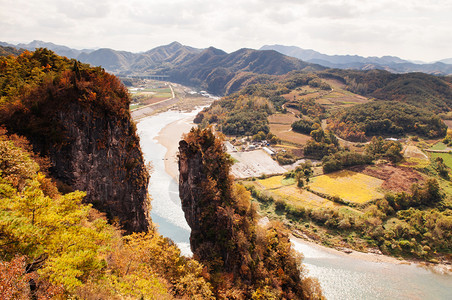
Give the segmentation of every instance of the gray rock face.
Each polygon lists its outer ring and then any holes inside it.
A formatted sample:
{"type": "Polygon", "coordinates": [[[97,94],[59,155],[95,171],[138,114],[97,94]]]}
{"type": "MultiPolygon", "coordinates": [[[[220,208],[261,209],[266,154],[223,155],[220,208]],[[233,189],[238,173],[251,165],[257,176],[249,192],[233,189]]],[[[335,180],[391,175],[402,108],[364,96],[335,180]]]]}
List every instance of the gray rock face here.
{"type": "Polygon", "coordinates": [[[191,229],[190,242],[193,253],[196,252],[200,242],[196,237],[202,235],[202,230],[200,222],[203,209],[197,199],[201,199],[203,192],[200,188],[202,182],[206,180],[206,176],[203,168],[202,159],[202,155],[200,151],[193,152],[189,150],[189,147],[186,141],[182,140],[179,144],[179,193],[181,200],[182,208],[184,212],[186,220],[191,229]]]}
{"type": "Polygon", "coordinates": [[[53,165],[51,169],[52,175],[75,190],[81,190],[86,192],[85,202],[92,203],[94,207],[106,213],[109,220],[118,221],[127,232],[146,231],[149,225],[149,212],[150,206],[147,199],[147,188],[149,180],[139,143],[139,139],[136,134],[134,125],[129,118],[121,118],[84,109],[78,103],[73,103],[64,111],[59,112],[56,121],[62,126],[68,142],[59,148],[51,148],[46,151],[53,165]]]}

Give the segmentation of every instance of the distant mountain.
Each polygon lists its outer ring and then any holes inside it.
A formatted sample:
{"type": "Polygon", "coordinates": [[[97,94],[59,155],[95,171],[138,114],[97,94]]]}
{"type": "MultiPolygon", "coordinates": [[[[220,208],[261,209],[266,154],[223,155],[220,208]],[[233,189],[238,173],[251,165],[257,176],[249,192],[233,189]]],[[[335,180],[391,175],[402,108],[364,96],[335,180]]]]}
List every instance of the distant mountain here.
{"type": "Polygon", "coordinates": [[[76,59],[86,63],[97,66],[101,66],[109,71],[119,75],[129,75],[133,74],[137,75],[156,74],[164,73],[171,68],[182,63],[200,53],[203,50],[182,45],[177,42],[155,48],[143,53],[135,53],[123,51],[118,51],[110,49],[100,49],[87,53],[81,53],[76,59]]]}
{"type": "Polygon", "coordinates": [[[452,64],[452,58],[447,58],[449,59],[444,59],[439,61],[439,62],[447,64],[452,64]]]}
{"type": "Polygon", "coordinates": [[[101,66],[108,71],[115,73],[125,70],[130,69],[131,64],[137,54],[129,52],[123,51],[118,51],[106,48],[102,48],[88,53],[82,53],[76,57],[77,59],[84,63],[88,63],[94,66],[101,66]]]}
{"type": "Polygon", "coordinates": [[[70,48],[66,46],[54,44],[54,43],[39,41],[40,40],[35,40],[27,44],[22,43],[15,45],[10,45],[18,48],[22,48],[30,51],[34,51],[37,48],[46,48],[56,53],[56,54],[70,58],[77,58],[82,52],[88,53],[94,50],[90,49],[86,49],[80,50],[70,48]]]}
{"type": "Polygon", "coordinates": [[[265,45],[259,49],[262,50],[274,50],[286,55],[294,57],[309,62],[322,65],[331,68],[364,70],[377,69],[386,70],[395,73],[422,72],[431,74],[446,75],[452,74],[452,65],[448,65],[447,62],[451,63],[452,59],[448,59],[432,64],[417,64],[394,56],[372,57],[364,57],[356,55],[328,55],[312,50],[307,50],[294,46],[272,45],[265,45]]]}
{"type": "Polygon", "coordinates": [[[0,57],[3,56],[13,55],[16,56],[26,50],[23,49],[18,49],[14,47],[10,46],[6,46],[2,45],[4,43],[1,43],[0,46],[0,57]]]}

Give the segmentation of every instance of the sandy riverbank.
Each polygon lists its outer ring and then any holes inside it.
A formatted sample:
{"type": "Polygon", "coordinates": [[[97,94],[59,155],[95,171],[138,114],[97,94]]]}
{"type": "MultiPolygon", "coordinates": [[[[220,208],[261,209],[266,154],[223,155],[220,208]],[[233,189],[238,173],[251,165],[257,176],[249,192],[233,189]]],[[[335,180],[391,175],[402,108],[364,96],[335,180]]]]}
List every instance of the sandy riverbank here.
{"type": "Polygon", "coordinates": [[[178,167],[178,160],[177,158],[179,142],[182,138],[182,135],[189,132],[191,128],[196,125],[192,122],[195,116],[191,116],[180,120],[173,122],[169,124],[161,130],[156,138],[159,144],[163,145],[167,150],[164,163],[166,172],[177,181],[179,172],[178,167]]]}

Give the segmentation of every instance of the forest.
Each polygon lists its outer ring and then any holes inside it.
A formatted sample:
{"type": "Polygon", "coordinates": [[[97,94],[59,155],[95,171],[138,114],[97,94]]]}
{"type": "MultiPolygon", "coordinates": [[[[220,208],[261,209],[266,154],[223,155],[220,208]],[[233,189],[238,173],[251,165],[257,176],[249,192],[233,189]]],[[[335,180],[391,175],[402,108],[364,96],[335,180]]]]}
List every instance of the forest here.
{"type": "Polygon", "coordinates": [[[447,127],[441,119],[433,113],[411,105],[399,102],[379,101],[374,101],[364,104],[355,106],[342,110],[330,118],[329,127],[337,134],[344,139],[352,141],[365,141],[365,137],[378,136],[388,136],[397,137],[412,134],[429,138],[437,138],[446,136],[447,127]]]}

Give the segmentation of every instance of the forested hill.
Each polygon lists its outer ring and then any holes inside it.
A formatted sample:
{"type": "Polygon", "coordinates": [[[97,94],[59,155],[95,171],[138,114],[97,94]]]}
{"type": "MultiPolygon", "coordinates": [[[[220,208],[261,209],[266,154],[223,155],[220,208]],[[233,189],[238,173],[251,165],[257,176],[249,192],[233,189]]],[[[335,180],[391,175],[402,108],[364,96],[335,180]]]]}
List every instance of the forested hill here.
{"type": "Polygon", "coordinates": [[[228,54],[220,50],[211,47],[205,50],[195,57],[170,71],[170,79],[183,84],[199,86],[214,94],[221,95],[237,91],[244,86],[244,81],[258,80],[259,75],[282,75],[295,70],[315,71],[324,70],[325,68],[318,65],[308,63],[281,54],[275,51],[260,51],[249,49],[241,49],[235,52],[228,54]],[[234,85],[238,80],[240,83],[234,85]]]}
{"type": "Polygon", "coordinates": [[[320,72],[319,76],[338,80],[346,84],[347,88],[351,91],[358,94],[382,100],[400,101],[409,104],[438,113],[452,110],[452,84],[451,77],[444,77],[431,75],[423,73],[417,73],[395,74],[385,71],[380,70],[360,71],[331,69],[324,72],[320,72]]]}
{"type": "Polygon", "coordinates": [[[13,47],[7,46],[0,46],[0,58],[1,56],[16,55],[16,56],[18,55],[24,51],[23,49],[18,49],[13,47]]]}

